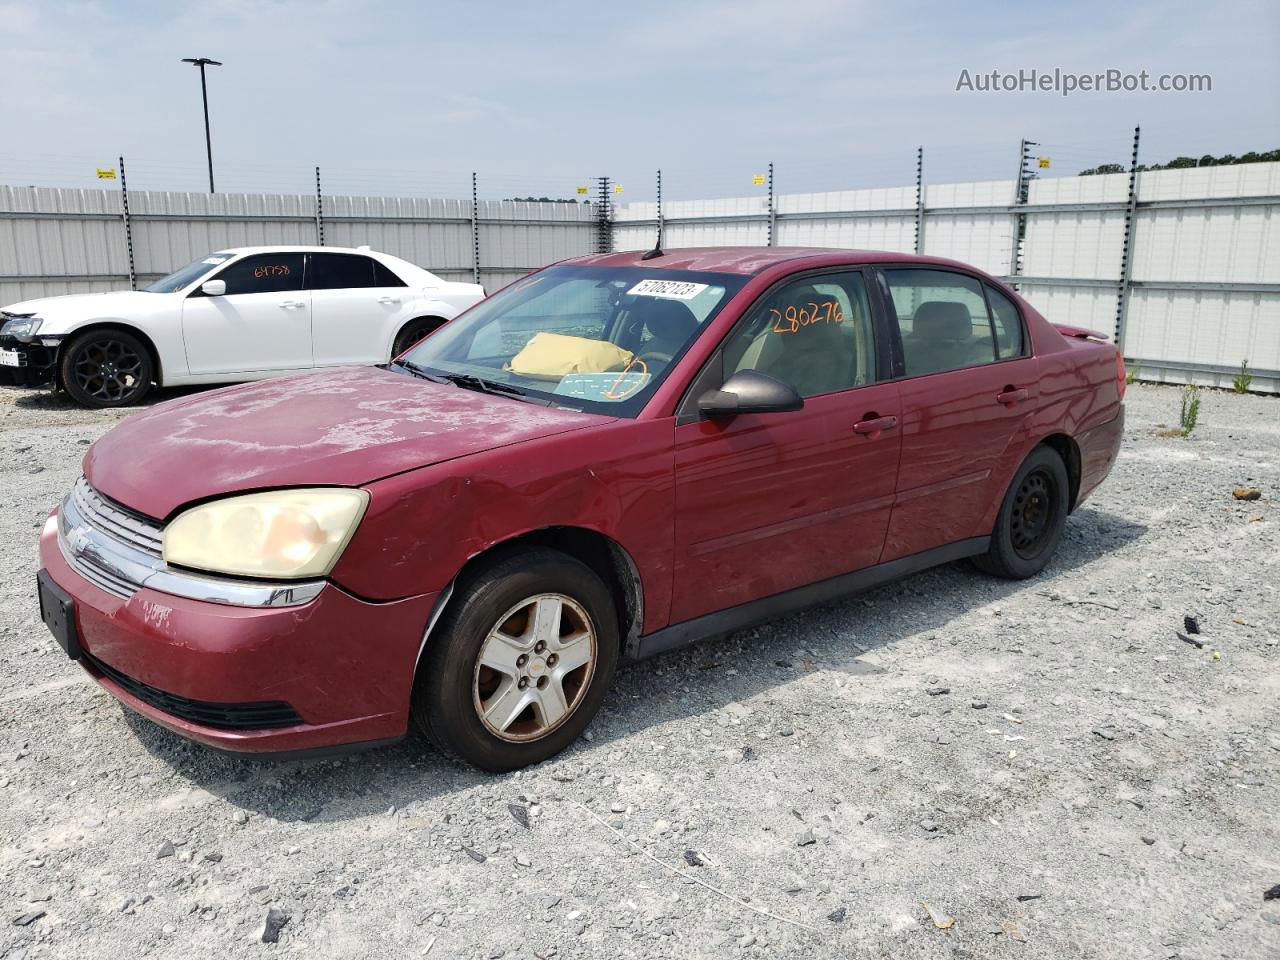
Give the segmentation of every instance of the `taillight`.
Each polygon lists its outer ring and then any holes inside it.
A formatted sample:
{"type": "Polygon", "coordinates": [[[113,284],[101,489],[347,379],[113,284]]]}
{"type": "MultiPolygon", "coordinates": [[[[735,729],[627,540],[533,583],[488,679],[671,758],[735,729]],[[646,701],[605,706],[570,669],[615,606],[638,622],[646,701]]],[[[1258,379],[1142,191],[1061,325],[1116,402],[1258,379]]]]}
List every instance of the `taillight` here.
{"type": "Polygon", "coordinates": [[[1118,392],[1120,400],[1124,398],[1127,384],[1127,374],[1124,359],[1121,351],[1117,348],[1116,353],[1118,392]]]}

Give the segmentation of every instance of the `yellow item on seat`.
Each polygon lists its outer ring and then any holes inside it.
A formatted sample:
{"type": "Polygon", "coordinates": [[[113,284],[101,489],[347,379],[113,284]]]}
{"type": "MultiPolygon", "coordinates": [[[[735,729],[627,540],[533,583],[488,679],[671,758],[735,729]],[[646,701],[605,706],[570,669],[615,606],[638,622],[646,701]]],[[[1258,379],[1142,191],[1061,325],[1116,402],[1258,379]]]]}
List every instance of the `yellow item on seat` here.
{"type": "Polygon", "coordinates": [[[539,378],[560,378],[571,373],[599,373],[623,370],[633,357],[633,353],[610,342],[542,331],[535,334],[510,362],[510,371],[520,375],[539,378]]]}

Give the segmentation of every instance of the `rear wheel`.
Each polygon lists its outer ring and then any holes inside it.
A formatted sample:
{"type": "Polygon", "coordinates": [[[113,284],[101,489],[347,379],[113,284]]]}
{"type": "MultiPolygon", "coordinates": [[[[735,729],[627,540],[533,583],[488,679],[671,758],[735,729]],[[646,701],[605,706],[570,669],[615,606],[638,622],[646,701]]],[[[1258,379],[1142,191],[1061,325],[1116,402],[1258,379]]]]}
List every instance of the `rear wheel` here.
{"type": "Polygon", "coordinates": [[[446,322],[443,318],[418,318],[407,323],[399,332],[394,340],[391,355],[393,359],[406,351],[446,322]]]}
{"type": "Polygon", "coordinates": [[[987,553],[973,559],[975,565],[985,572],[1010,579],[1024,579],[1041,571],[1052,557],[1060,540],[1069,508],[1069,480],[1066,468],[1057,452],[1046,446],[1038,446],[1028,456],[1013,478],[1000,509],[987,553]]]}
{"type": "Polygon", "coordinates": [[[76,338],[64,349],[60,363],[60,371],[63,385],[72,398],[83,406],[97,408],[124,406],[138,402],[150,391],[154,374],[154,366],[149,351],[139,338],[123,330],[102,329],[88,332],[76,338]]]}
{"type": "Polygon", "coordinates": [[[575,559],[550,549],[533,549],[499,561],[460,588],[434,630],[414,684],[413,713],[419,728],[444,751],[488,771],[509,771],[543,760],[566,748],[585,729],[603,701],[619,658],[619,638],[614,601],[608,588],[594,572],[575,559]]]}

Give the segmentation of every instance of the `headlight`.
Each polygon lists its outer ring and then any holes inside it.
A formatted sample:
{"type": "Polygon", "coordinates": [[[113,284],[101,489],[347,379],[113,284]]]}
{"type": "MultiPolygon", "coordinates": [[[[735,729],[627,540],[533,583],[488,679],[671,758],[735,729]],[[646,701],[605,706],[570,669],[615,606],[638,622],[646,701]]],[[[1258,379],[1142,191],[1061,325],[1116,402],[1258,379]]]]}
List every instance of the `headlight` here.
{"type": "Polygon", "coordinates": [[[29,315],[28,317],[17,317],[6,322],[0,329],[0,336],[8,336],[16,338],[24,338],[32,336],[41,326],[43,320],[29,315]]]}
{"type": "Polygon", "coordinates": [[[324,577],[333,568],[356,528],[368,504],[369,494],[361,489],[317,488],[274,491],[237,496],[204,504],[183,512],[165,528],[162,553],[167,563],[227,574],[272,578],[324,577]]]}

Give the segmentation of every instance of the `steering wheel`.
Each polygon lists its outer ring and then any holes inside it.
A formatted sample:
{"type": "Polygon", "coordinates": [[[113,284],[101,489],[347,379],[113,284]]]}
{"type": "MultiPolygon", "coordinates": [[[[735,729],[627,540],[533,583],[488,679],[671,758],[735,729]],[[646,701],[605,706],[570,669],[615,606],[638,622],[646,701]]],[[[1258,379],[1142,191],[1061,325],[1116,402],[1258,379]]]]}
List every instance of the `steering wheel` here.
{"type": "Polygon", "coordinates": [[[656,351],[652,352],[645,352],[637,355],[636,359],[642,361],[647,365],[651,366],[657,364],[665,366],[673,361],[673,354],[656,351]]]}

